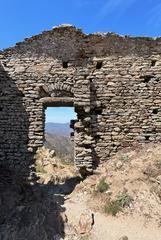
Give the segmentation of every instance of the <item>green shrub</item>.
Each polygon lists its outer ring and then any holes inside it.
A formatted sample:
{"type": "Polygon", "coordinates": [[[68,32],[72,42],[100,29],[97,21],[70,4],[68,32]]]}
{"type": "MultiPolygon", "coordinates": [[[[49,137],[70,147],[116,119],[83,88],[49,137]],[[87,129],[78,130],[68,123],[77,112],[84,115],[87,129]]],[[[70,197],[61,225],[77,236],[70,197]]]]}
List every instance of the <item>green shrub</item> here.
{"type": "Polygon", "coordinates": [[[89,236],[85,235],[87,236],[81,236],[80,240],[89,240],[89,236]]]}
{"type": "Polygon", "coordinates": [[[119,204],[122,208],[127,207],[129,207],[131,202],[133,201],[133,198],[126,192],[128,191],[124,191],[118,195],[117,194],[117,198],[116,201],[120,203],[119,204]]]}
{"type": "Polygon", "coordinates": [[[122,209],[118,201],[117,200],[115,201],[111,201],[106,203],[104,210],[106,214],[109,214],[113,216],[116,216],[117,213],[122,210],[122,209]]]}
{"type": "Polygon", "coordinates": [[[105,213],[110,214],[113,216],[117,216],[116,215],[120,210],[121,212],[123,208],[131,206],[130,205],[130,204],[133,200],[133,198],[125,191],[123,191],[123,192],[118,195],[117,194],[116,200],[110,201],[105,204],[105,210],[104,208],[105,213]]]}
{"type": "Polygon", "coordinates": [[[109,189],[109,185],[110,184],[106,183],[105,178],[102,178],[99,182],[97,186],[97,192],[103,193],[104,192],[108,190],[109,189]]]}

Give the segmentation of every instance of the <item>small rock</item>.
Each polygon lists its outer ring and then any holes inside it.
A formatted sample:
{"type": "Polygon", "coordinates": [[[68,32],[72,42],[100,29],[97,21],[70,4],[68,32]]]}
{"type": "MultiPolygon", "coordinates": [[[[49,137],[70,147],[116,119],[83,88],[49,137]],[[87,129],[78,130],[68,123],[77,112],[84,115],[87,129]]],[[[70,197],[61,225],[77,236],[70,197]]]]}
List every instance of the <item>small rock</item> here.
{"type": "Polygon", "coordinates": [[[54,168],[52,164],[47,164],[49,165],[44,166],[44,171],[48,173],[48,174],[52,174],[54,172],[54,168]]]}
{"type": "Polygon", "coordinates": [[[83,128],[83,126],[81,122],[77,122],[74,124],[74,128],[83,128]]]}
{"type": "Polygon", "coordinates": [[[126,236],[122,236],[124,237],[119,238],[119,240],[128,240],[128,237],[126,236]]]}
{"type": "Polygon", "coordinates": [[[87,113],[89,113],[91,109],[89,108],[91,107],[86,106],[85,108],[84,106],[84,111],[87,113]]]}
{"type": "Polygon", "coordinates": [[[53,240],[63,240],[63,238],[60,238],[62,237],[58,234],[54,236],[53,235],[53,240]]]}
{"type": "Polygon", "coordinates": [[[123,166],[123,163],[120,161],[118,161],[116,165],[116,168],[119,169],[123,166]]]}
{"type": "Polygon", "coordinates": [[[68,221],[67,215],[63,212],[61,212],[60,215],[62,219],[63,222],[65,223],[69,222],[68,221]]]}
{"type": "Polygon", "coordinates": [[[50,174],[44,174],[43,176],[44,180],[44,184],[48,184],[52,182],[53,184],[55,181],[54,177],[50,174]]]}
{"type": "Polygon", "coordinates": [[[161,175],[159,175],[158,177],[157,175],[157,179],[160,183],[161,181],[161,175]]]}
{"type": "Polygon", "coordinates": [[[79,233],[82,234],[89,233],[91,230],[94,223],[94,215],[88,211],[86,211],[80,215],[79,224],[79,233]]]}
{"type": "Polygon", "coordinates": [[[51,150],[49,154],[49,155],[52,159],[55,155],[56,157],[55,151],[53,150],[51,150]]]}

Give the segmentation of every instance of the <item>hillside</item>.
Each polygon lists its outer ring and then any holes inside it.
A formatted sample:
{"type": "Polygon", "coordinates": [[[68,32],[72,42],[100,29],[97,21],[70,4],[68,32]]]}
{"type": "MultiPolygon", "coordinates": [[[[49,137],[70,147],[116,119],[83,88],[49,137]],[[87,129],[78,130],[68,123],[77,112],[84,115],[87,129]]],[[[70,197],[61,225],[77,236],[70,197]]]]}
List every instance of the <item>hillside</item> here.
{"type": "Polygon", "coordinates": [[[83,229],[85,237],[79,239],[96,240],[160,240],[161,234],[161,148],[160,144],[148,144],[141,147],[126,148],[119,152],[107,162],[99,166],[94,175],[90,176],[84,181],[79,184],[65,202],[66,213],[70,222],[80,231],[80,216],[84,215],[84,226],[87,227],[83,229]],[[89,225],[93,214],[94,221],[89,230],[89,225]]]}
{"type": "Polygon", "coordinates": [[[59,123],[46,123],[46,129],[45,140],[46,138],[45,146],[50,149],[52,150],[53,148],[55,151],[57,156],[59,157],[63,160],[69,162],[73,162],[74,156],[74,148],[72,140],[71,142],[70,134],[72,131],[73,130],[69,127],[69,123],[63,123],[65,124],[59,123]]]}
{"type": "Polygon", "coordinates": [[[69,125],[71,124],[67,123],[59,123],[47,122],[45,125],[45,130],[47,133],[54,134],[60,136],[68,136],[69,138],[71,131],[72,133],[72,130],[69,125]]]}

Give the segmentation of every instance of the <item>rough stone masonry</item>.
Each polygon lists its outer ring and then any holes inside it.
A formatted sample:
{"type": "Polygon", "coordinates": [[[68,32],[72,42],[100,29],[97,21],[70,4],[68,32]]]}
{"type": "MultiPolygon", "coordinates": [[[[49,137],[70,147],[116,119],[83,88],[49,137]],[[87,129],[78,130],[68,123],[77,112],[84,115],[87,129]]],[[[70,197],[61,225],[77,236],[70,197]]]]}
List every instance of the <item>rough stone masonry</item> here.
{"type": "Polygon", "coordinates": [[[29,38],[13,47],[0,52],[0,166],[6,166],[12,170],[23,173],[34,161],[34,156],[37,148],[43,146],[44,138],[45,108],[49,106],[74,106],[77,116],[77,120],[70,122],[74,129],[75,163],[79,169],[86,169],[89,171],[96,167],[99,162],[108,160],[109,156],[115,154],[119,149],[136,144],[161,141],[161,38],[136,37],[122,36],[112,33],[100,33],[85,35],[81,30],[69,25],[61,25],[34,37],[29,38]]]}

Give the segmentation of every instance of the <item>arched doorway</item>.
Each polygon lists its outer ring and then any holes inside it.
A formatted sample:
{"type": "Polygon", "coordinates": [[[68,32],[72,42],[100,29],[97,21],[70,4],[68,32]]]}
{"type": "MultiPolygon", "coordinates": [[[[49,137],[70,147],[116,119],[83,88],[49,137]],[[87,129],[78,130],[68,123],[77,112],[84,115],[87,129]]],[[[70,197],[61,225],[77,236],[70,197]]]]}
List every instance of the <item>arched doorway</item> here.
{"type": "Polygon", "coordinates": [[[45,139],[44,146],[51,150],[54,150],[56,155],[60,160],[66,164],[73,164],[74,162],[75,155],[74,138],[74,124],[77,120],[77,115],[75,112],[75,108],[73,107],[72,100],[66,99],[62,98],[60,102],[59,103],[58,98],[55,99],[51,98],[48,100],[46,99],[44,104],[45,114],[45,129],[44,133],[45,135],[45,139]]]}

